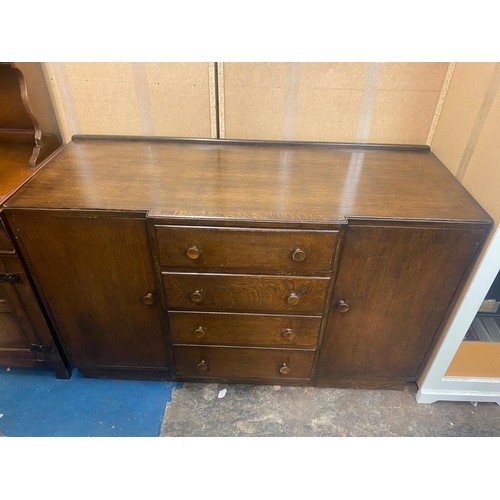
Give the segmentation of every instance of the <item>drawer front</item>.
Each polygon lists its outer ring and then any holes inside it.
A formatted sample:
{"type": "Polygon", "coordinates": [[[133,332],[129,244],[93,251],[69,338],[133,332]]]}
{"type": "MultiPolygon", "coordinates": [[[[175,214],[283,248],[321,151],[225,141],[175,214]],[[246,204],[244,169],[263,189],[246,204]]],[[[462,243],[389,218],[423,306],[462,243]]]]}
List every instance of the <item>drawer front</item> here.
{"type": "Polygon", "coordinates": [[[177,376],[200,377],[276,378],[281,379],[310,379],[314,357],[314,351],[293,351],[281,349],[262,349],[197,346],[174,346],[174,356],[177,376]]]}
{"type": "Polygon", "coordinates": [[[321,324],[321,317],[314,317],[289,315],[285,316],[249,314],[180,312],[170,311],[169,315],[170,335],[173,342],[192,343],[277,346],[304,347],[312,348],[316,346],[321,324]]]}
{"type": "Polygon", "coordinates": [[[15,252],[15,250],[8,235],[3,223],[4,222],[0,220],[0,252],[4,252],[13,253],[15,252]]]}
{"type": "Polygon", "coordinates": [[[322,314],[329,284],[329,278],[315,278],[267,276],[229,275],[207,274],[172,273],[162,273],[162,279],[168,308],[196,310],[229,310],[273,312],[280,311],[303,313],[304,312],[322,314]]]}
{"type": "Polygon", "coordinates": [[[339,231],[316,231],[286,230],[207,228],[176,226],[155,226],[159,247],[160,265],[169,267],[205,269],[227,269],[242,270],[246,272],[268,272],[280,274],[288,273],[305,274],[309,273],[330,272],[339,231]]]}

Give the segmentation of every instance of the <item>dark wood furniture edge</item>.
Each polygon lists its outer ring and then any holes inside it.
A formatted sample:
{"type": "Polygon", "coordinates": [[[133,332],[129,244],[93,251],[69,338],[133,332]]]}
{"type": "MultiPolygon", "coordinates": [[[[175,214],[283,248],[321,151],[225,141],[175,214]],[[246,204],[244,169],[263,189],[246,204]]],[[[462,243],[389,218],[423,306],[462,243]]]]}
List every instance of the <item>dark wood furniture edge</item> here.
{"type": "Polygon", "coordinates": [[[329,288],[325,302],[325,305],[322,316],[322,321],[318,338],[311,375],[312,385],[317,386],[317,373],[318,371],[321,348],[324,342],[330,311],[334,306],[333,303],[334,294],[339,267],[344,241],[348,227],[346,219],[346,225],[339,228],[339,237],[338,237],[331,269],[330,282],[329,288]]]}
{"type": "MultiPolygon", "coordinates": [[[[50,313],[47,309],[45,301],[42,298],[42,294],[31,272],[31,267],[25,258],[25,254],[20,250],[23,245],[22,239],[15,236],[3,213],[3,209],[0,208],[0,217],[4,222],[4,226],[15,250],[14,254],[25,271],[24,277],[29,284],[34,296],[38,302],[40,311],[52,336],[52,341],[55,349],[45,354],[45,362],[38,360],[34,366],[45,364],[55,373],[57,378],[62,379],[67,379],[71,378],[72,368],[67,357],[61,340],[57,333],[57,331],[50,313]]],[[[32,175],[39,169],[37,168],[32,175]]]]}
{"type": "Polygon", "coordinates": [[[267,377],[257,378],[241,377],[197,376],[191,376],[186,375],[182,376],[175,376],[173,380],[177,382],[196,383],[203,383],[240,384],[263,385],[290,386],[303,386],[312,387],[316,386],[312,382],[310,378],[281,378],[277,377],[273,378],[267,377]]]}
{"type": "Polygon", "coordinates": [[[53,371],[58,379],[69,379],[71,376],[71,368],[65,365],[55,364],[57,365],[52,364],[46,360],[40,360],[34,359],[31,351],[23,349],[2,349],[0,356],[0,364],[3,366],[14,366],[22,368],[47,369],[53,371]]]}
{"type": "Polygon", "coordinates": [[[256,228],[309,230],[316,230],[320,231],[331,230],[337,230],[342,226],[347,224],[347,218],[334,218],[322,220],[309,220],[295,221],[279,219],[256,219],[237,217],[186,216],[167,215],[160,213],[156,210],[151,210],[146,213],[149,220],[154,220],[155,224],[160,224],[184,226],[213,227],[230,227],[239,228],[244,227],[249,224],[256,228]]]}
{"type": "Polygon", "coordinates": [[[477,220],[462,220],[438,219],[434,218],[430,219],[420,218],[394,218],[351,216],[346,216],[346,223],[351,226],[362,226],[367,225],[371,226],[392,227],[411,227],[432,228],[438,222],[441,228],[446,229],[454,229],[460,226],[464,226],[470,228],[485,229],[491,228],[494,223],[493,219],[485,212],[485,218],[477,220]]]}
{"type": "Polygon", "coordinates": [[[315,382],[314,387],[335,388],[371,389],[403,390],[409,386],[415,386],[415,382],[406,378],[402,379],[390,378],[385,378],[381,377],[377,378],[359,378],[346,376],[344,377],[339,375],[327,383],[321,382],[315,382]]]}
{"type": "Polygon", "coordinates": [[[29,167],[34,167],[36,166],[50,156],[51,152],[57,149],[62,144],[59,138],[52,134],[43,133],[38,120],[34,113],[30,104],[29,93],[23,72],[14,62],[7,63],[18,75],[21,99],[25,109],[33,124],[33,130],[29,132],[31,136],[30,142],[34,142],[33,151],[29,161],[29,167]]]}
{"type": "Polygon", "coordinates": [[[42,137],[42,132],[37,119],[34,114],[31,108],[29,101],[28,92],[26,82],[24,76],[22,72],[15,63],[7,63],[18,73],[20,91],[21,99],[24,105],[25,110],[33,122],[35,143],[38,144],[42,137]]]}
{"type": "Polygon", "coordinates": [[[52,153],[57,150],[62,148],[60,140],[53,134],[44,134],[41,141],[36,143],[31,157],[29,161],[29,166],[33,168],[39,166],[47,159],[52,157],[52,153]]]}
{"type": "Polygon", "coordinates": [[[90,140],[94,141],[98,140],[105,141],[128,142],[171,142],[201,144],[213,144],[215,145],[222,144],[254,146],[262,146],[267,145],[271,146],[310,147],[336,147],[334,148],[385,150],[430,152],[430,148],[428,145],[408,144],[359,143],[339,142],[297,141],[262,140],[240,139],[220,139],[188,137],[152,136],[101,135],[88,135],[78,134],[72,136],[72,141],[76,142],[90,140]]]}
{"type": "Polygon", "coordinates": [[[416,380],[419,379],[432,353],[438,344],[443,340],[446,333],[446,326],[451,318],[460,298],[466,290],[465,286],[471,274],[474,267],[491,231],[493,223],[483,228],[482,240],[478,243],[474,252],[471,256],[467,266],[463,270],[462,275],[454,294],[451,298],[445,313],[427,350],[421,361],[416,380]]]}
{"type": "MultiPolygon", "coordinates": [[[[19,184],[4,196],[0,200],[0,210],[6,207],[8,200],[42,168],[46,164],[53,158],[63,150],[64,145],[60,145],[43,159],[36,167],[31,167],[29,170],[30,174],[25,177],[19,184]]],[[[48,153],[46,150],[44,154],[48,153]]]]}
{"type": "Polygon", "coordinates": [[[83,377],[98,378],[131,379],[140,380],[159,380],[174,381],[175,378],[171,369],[169,368],[162,369],[117,367],[112,368],[108,367],[94,366],[82,366],[78,368],[83,377]]]}
{"type": "Polygon", "coordinates": [[[23,144],[31,144],[33,141],[33,130],[9,129],[0,129],[0,142],[7,142],[23,144]]]}

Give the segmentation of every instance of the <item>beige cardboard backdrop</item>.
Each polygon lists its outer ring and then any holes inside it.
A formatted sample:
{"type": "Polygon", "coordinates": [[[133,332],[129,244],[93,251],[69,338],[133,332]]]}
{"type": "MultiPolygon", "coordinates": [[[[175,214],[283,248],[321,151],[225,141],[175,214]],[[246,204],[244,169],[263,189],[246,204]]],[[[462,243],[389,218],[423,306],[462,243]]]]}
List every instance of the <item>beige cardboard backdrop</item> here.
{"type": "Polygon", "coordinates": [[[500,217],[500,63],[457,63],[431,146],[432,150],[490,214],[498,225],[500,217]]]}
{"type": "Polygon", "coordinates": [[[425,144],[434,124],[434,116],[447,83],[450,63],[224,63],[224,108],[221,115],[224,126],[226,138],[275,139],[319,141],[425,144]]]}
{"type": "Polygon", "coordinates": [[[216,116],[216,72],[214,63],[45,63],[44,67],[65,142],[74,134],[140,135],[199,137],[217,137],[217,117],[222,137],[244,139],[269,139],[426,144],[431,140],[453,66],[448,63],[218,63],[219,116],[216,116]]]}
{"type": "Polygon", "coordinates": [[[215,86],[213,63],[45,63],[44,68],[49,84],[64,140],[68,142],[73,134],[134,135],[165,136],[215,137],[215,86]]]}

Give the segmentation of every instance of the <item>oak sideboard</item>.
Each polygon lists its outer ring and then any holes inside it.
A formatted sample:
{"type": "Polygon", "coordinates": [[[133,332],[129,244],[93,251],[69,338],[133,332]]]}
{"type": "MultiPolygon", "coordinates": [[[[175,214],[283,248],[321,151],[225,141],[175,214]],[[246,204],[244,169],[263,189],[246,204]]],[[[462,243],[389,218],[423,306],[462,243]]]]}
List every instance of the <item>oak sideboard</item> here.
{"type": "Polygon", "coordinates": [[[416,380],[447,319],[491,227],[491,218],[427,147],[337,144],[76,136],[7,202],[3,212],[69,363],[85,376],[356,387],[397,387],[416,380]]]}

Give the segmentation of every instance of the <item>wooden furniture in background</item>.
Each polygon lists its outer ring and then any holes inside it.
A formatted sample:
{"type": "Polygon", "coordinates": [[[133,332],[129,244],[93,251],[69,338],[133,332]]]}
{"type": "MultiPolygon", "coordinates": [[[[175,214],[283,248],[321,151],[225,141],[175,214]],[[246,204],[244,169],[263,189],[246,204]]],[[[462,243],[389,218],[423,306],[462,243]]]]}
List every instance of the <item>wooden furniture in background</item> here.
{"type": "Polygon", "coordinates": [[[17,241],[71,364],[88,376],[114,376],[185,380],[367,387],[398,387],[417,379],[492,224],[489,216],[426,147],[388,147],[196,140],[149,140],[76,137],[9,201],[5,209],[9,227],[17,241]]]}
{"type": "Polygon", "coordinates": [[[56,150],[61,144],[45,81],[40,75],[41,69],[39,64],[22,63],[29,75],[30,87],[19,69],[8,63],[0,63],[0,364],[6,366],[46,366],[54,370],[59,378],[67,378],[70,373],[66,362],[62,358],[60,349],[38,300],[37,295],[31,284],[31,280],[18,253],[16,241],[7,230],[2,207],[9,197],[34,175],[39,170],[41,162],[56,150]],[[49,133],[41,128],[41,124],[47,124],[49,133]]]}
{"type": "Polygon", "coordinates": [[[21,143],[31,146],[32,150],[28,163],[31,167],[37,166],[62,144],[56,118],[52,106],[42,69],[40,63],[0,63],[0,136],[3,142],[21,143]]]}

